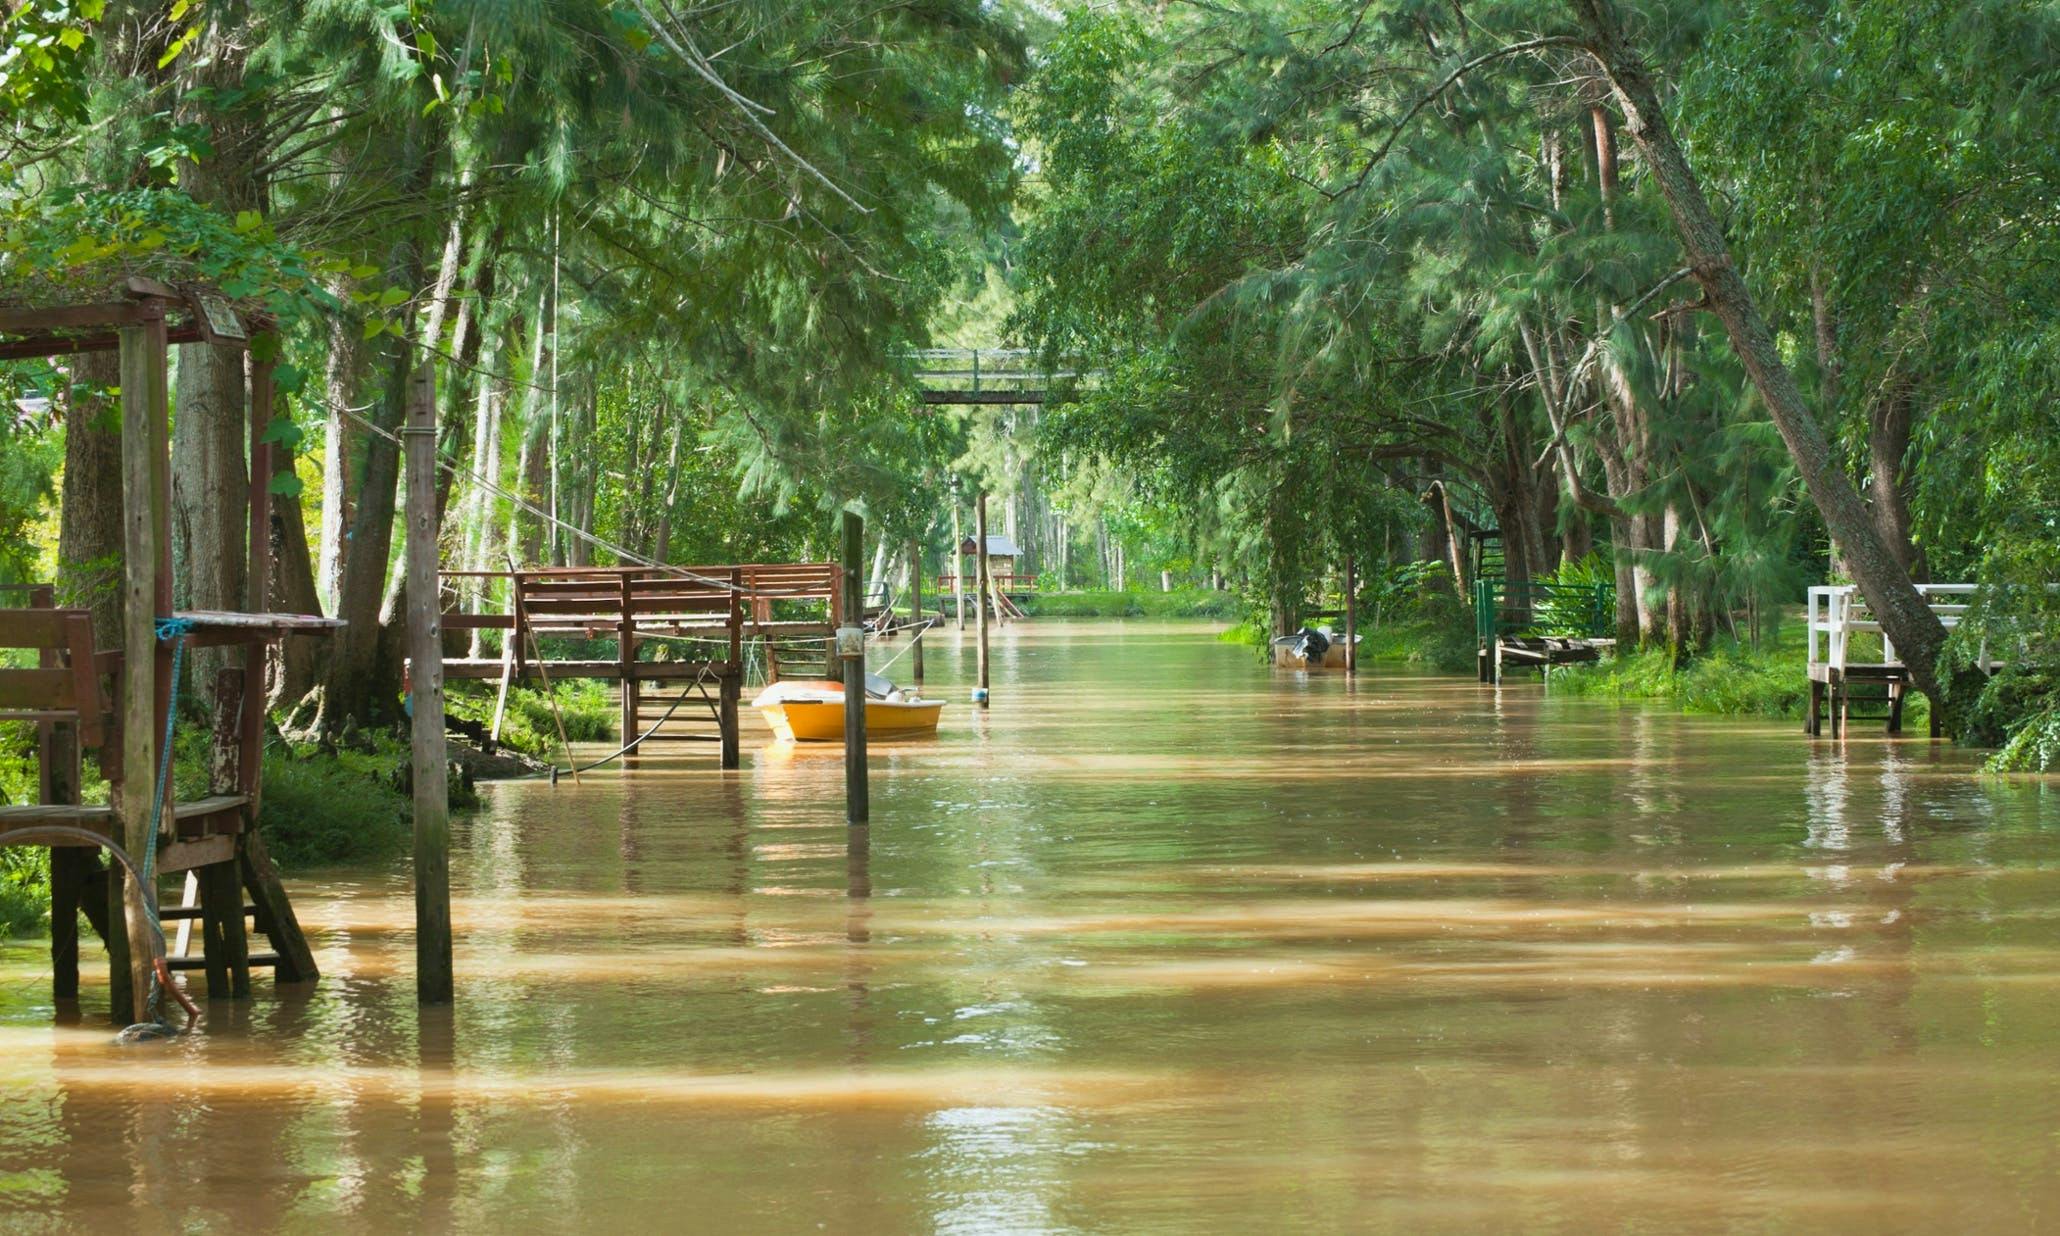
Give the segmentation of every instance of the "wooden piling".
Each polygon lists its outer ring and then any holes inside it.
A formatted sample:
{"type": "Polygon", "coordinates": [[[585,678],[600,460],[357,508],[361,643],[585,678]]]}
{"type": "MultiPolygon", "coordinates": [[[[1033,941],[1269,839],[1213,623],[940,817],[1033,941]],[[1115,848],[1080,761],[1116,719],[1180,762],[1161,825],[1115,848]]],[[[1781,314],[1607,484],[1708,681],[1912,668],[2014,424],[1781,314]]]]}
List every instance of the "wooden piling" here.
{"type": "Polygon", "coordinates": [[[449,879],[449,830],[442,639],[437,569],[438,545],[435,468],[436,446],[434,375],[426,360],[409,376],[403,436],[406,450],[406,556],[412,724],[411,734],[418,1003],[448,1004],[454,995],[449,879]]]}
{"type": "Polygon", "coordinates": [[[992,601],[988,553],[987,514],[987,495],[982,491],[976,496],[975,523],[978,604],[977,609],[977,705],[983,709],[989,708],[990,663],[989,642],[989,611],[992,601]]]}
{"type": "Polygon", "coordinates": [[[745,616],[741,597],[745,579],[741,570],[734,568],[729,573],[729,610],[727,618],[727,664],[719,684],[717,717],[719,734],[719,764],[725,771],[741,768],[740,699],[744,676],[743,625],[745,616]]]}
{"type": "Polygon", "coordinates": [[[924,680],[924,650],[923,641],[925,616],[922,601],[921,581],[922,567],[920,543],[912,537],[907,544],[910,566],[912,620],[916,624],[912,635],[913,645],[910,653],[912,662],[911,670],[913,685],[920,688],[924,680]]]}
{"type": "Polygon", "coordinates": [[[1356,674],[1357,635],[1356,626],[1356,594],[1357,588],[1356,557],[1347,553],[1345,561],[1345,595],[1344,599],[1345,619],[1345,668],[1348,676],[1356,674]]]}
{"type": "MultiPolygon", "coordinates": [[[[865,660],[863,655],[843,658],[842,675],[845,691],[845,756],[848,823],[863,826],[869,819],[869,801],[865,717],[865,660]]],[[[842,513],[841,566],[844,574],[842,627],[862,631],[864,611],[864,587],[860,575],[863,550],[863,519],[855,512],[847,510],[842,513]]]]}
{"type": "MultiPolygon", "coordinates": [[[[150,306],[144,323],[119,329],[119,359],[121,379],[124,540],[121,792],[115,824],[117,841],[140,863],[158,840],[150,831],[162,722],[157,700],[161,679],[169,690],[169,665],[162,666],[154,619],[170,612],[168,485],[167,331],[160,307],[150,306]]],[[[110,932],[110,1013],[117,1025],[147,1020],[151,961],[150,931],[143,899],[155,891],[136,887],[117,864],[109,863],[109,923],[124,922],[125,930],[110,932]]]]}
{"type": "Polygon", "coordinates": [[[953,585],[956,613],[956,629],[962,632],[965,627],[965,589],[963,576],[964,556],[962,552],[963,534],[958,492],[954,483],[952,499],[952,546],[950,560],[952,564],[953,585]]]}
{"type": "MultiPolygon", "coordinates": [[[[636,642],[631,577],[626,573],[619,578],[621,613],[618,623],[618,668],[620,688],[619,722],[621,743],[630,744],[641,731],[639,685],[635,678],[636,642]]],[[[625,761],[635,757],[636,751],[625,752],[625,761]]]]}

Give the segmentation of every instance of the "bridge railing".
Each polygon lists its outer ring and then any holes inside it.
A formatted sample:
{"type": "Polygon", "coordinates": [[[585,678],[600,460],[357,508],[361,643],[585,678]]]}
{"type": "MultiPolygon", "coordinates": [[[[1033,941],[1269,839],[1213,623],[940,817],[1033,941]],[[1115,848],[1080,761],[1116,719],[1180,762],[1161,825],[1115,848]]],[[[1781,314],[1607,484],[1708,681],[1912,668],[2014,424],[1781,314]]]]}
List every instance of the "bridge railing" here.
{"type": "Polygon", "coordinates": [[[1597,639],[1612,635],[1615,622],[1615,589],[1607,583],[1560,583],[1544,581],[1511,581],[1501,578],[1484,578],[1475,581],[1474,604],[1478,640],[1485,645],[1502,636],[1518,635],[1597,639]]]}

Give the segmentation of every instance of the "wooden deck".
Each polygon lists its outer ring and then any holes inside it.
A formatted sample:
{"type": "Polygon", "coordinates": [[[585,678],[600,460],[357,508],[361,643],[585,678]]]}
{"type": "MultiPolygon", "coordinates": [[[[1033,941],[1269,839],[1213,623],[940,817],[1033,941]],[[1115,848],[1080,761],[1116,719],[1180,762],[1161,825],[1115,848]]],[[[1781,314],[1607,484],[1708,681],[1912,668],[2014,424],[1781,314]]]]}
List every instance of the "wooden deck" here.
{"type": "MultiPolygon", "coordinates": [[[[500,657],[446,656],[441,665],[446,678],[500,681],[503,708],[510,683],[578,678],[620,683],[620,726],[625,744],[650,730],[647,741],[710,741],[719,743],[722,768],[741,764],[740,705],[748,640],[765,649],[768,676],[778,677],[783,649],[789,662],[827,645],[841,598],[842,574],[833,562],[666,567],[626,566],[521,569],[496,572],[442,572],[447,591],[501,606],[501,612],[446,611],[441,617],[445,630],[501,632],[500,657]],[[546,656],[543,639],[612,642],[612,655],[546,656]],[[664,698],[647,698],[646,686],[662,689],[664,698]]],[[[496,738],[502,708],[496,708],[496,738]]]]}
{"type": "MultiPolygon", "coordinates": [[[[1843,736],[1851,720],[1884,720],[1888,734],[1900,734],[1911,678],[1894,647],[1854,584],[1810,587],[1807,594],[1806,616],[1807,628],[1806,666],[1810,695],[1804,733],[1821,736],[1828,722],[1831,737],[1843,736]]],[[[1968,610],[1975,584],[1920,584],[1917,589],[1948,631],[1956,627],[1968,610]]],[[[1930,737],[1941,735],[1940,718],[1931,714],[1930,737]]],[[[1983,652],[1980,665],[1985,671],[1996,665],[1983,652]]]]}

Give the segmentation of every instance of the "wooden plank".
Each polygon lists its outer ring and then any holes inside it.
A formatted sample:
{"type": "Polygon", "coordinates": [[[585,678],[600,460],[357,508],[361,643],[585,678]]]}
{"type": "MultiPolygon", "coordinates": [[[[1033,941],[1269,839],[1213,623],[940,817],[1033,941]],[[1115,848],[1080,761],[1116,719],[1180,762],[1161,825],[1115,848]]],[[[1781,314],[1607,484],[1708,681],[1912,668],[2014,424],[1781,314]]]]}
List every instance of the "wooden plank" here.
{"type": "Polygon", "coordinates": [[[19,649],[68,649],[72,629],[69,616],[87,611],[40,608],[23,609],[0,609],[0,648],[19,649]]]}
{"type": "MultiPolygon", "coordinates": [[[[315,960],[258,830],[251,829],[230,840],[235,846],[234,855],[243,887],[256,907],[256,922],[271,941],[278,956],[274,978],[279,982],[314,981],[319,975],[315,960]]],[[[270,964],[253,957],[252,964],[270,964]]]]}
{"type": "Polygon", "coordinates": [[[237,835],[223,833],[199,838],[174,840],[160,847],[157,869],[166,874],[197,869],[233,861],[236,857],[237,835]]]}
{"type": "Polygon", "coordinates": [[[131,301],[0,309],[0,332],[19,334],[97,327],[110,328],[140,324],[145,318],[145,309],[131,301]]]}
{"type": "Polygon", "coordinates": [[[59,803],[0,805],[0,833],[49,824],[80,828],[111,836],[115,814],[113,808],[107,805],[59,803]]]}
{"type": "Polygon", "coordinates": [[[437,578],[436,443],[434,375],[426,360],[410,375],[404,437],[406,452],[406,546],[412,715],[411,760],[413,790],[417,987],[418,1002],[427,1005],[450,1003],[454,990],[449,880],[449,827],[442,636],[437,578]]]}
{"type": "Polygon", "coordinates": [[[0,669],[0,710],[30,710],[68,714],[76,711],[75,678],[69,669],[38,669],[0,669]]]}
{"type": "Polygon", "coordinates": [[[192,623],[196,633],[212,629],[242,632],[327,635],[341,629],[345,624],[344,620],[309,614],[248,612],[205,610],[181,610],[174,615],[192,623]]]}

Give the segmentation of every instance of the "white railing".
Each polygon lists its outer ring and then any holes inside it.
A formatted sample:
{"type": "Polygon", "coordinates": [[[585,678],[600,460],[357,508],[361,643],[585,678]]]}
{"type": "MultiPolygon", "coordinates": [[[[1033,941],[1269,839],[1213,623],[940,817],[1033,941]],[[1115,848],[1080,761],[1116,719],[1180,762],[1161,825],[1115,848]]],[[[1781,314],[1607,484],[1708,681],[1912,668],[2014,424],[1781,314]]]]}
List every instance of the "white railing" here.
{"type": "MultiPolygon", "coordinates": [[[[1851,634],[1874,633],[1882,635],[1882,664],[1897,665],[1901,664],[1892,643],[1853,584],[1809,587],[1807,598],[1807,656],[1810,667],[1825,665],[1842,672],[1847,666],[1851,634]]],[[[1956,627],[1969,608],[1968,599],[1978,586],[1973,584],[1917,584],[1917,589],[1948,631],[1956,627]]],[[[1978,659],[1985,672],[1993,665],[1984,646],[1978,659]]]]}

